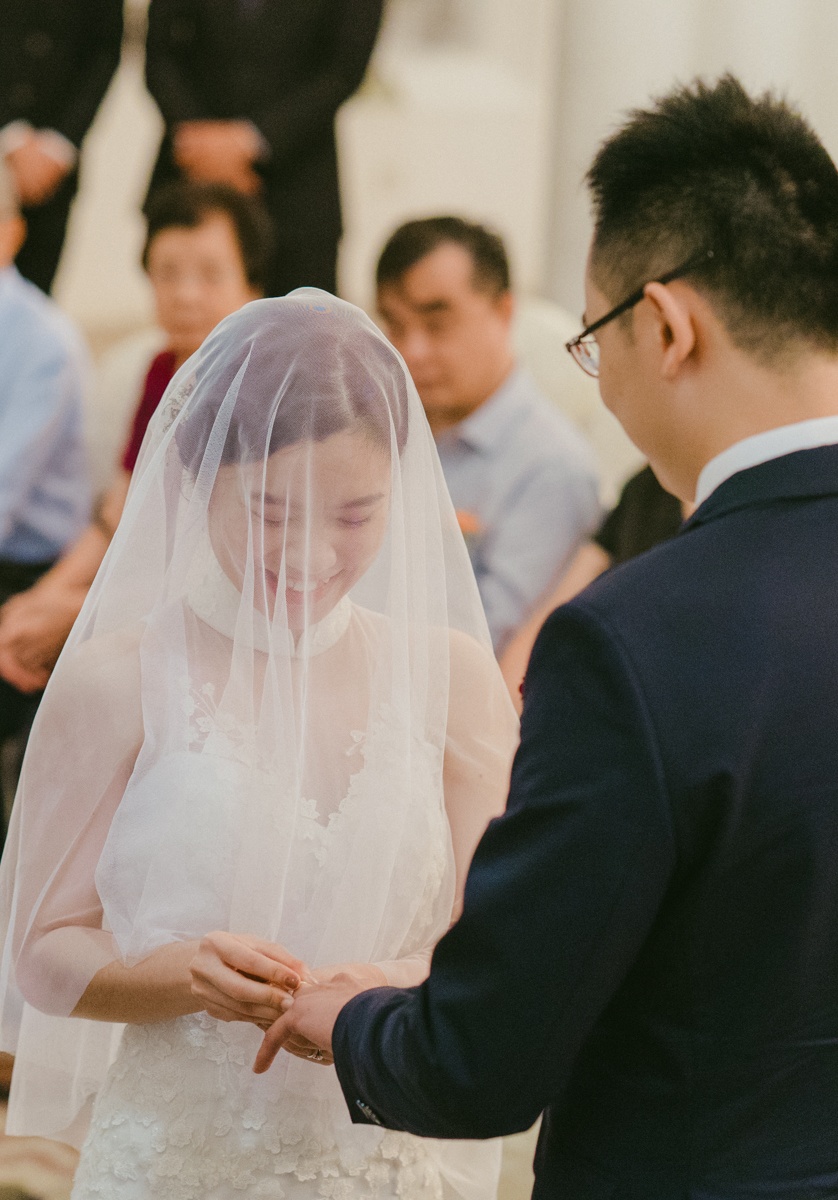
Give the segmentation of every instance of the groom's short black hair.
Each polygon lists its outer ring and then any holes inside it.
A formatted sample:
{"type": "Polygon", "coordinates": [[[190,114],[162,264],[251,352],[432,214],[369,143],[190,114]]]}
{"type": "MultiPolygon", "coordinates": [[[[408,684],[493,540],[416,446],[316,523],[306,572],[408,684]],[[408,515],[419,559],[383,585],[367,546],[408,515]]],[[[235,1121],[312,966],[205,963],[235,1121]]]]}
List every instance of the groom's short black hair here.
{"type": "Polygon", "coordinates": [[[646,109],[632,112],[626,124],[600,147],[587,177],[593,200],[595,226],[590,271],[596,284],[614,304],[646,282],[712,250],[714,256],[688,277],[710,300],[737,345],[768,363],[807,343],[821,351],[838,352],[838,170],[811,127],[788,103],[769,93],[753,99],[733,76],[727,74],[713,85],[700,81],[675,89],[646,109]]]}

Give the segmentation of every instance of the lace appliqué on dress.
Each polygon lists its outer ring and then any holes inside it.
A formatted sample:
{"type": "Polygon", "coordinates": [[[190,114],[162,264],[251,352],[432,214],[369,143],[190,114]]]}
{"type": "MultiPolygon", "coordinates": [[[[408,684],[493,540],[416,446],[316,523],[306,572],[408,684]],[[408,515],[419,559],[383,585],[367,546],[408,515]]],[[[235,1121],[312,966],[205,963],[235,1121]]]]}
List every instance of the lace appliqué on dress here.
{"type": "Polygon", "coordinates": [[[403,1134],[355,1128],[343,1136],[335,1128],[334,1102],[281,1093],[248,1072],[259,1039],[258,1032],[242,1026],[226,1025],[202,1014],[155,1025],[127,1027],[118,1058],[96,1103],[73,1193],[73,1200],[225,1200],[245,1195],[263,1200],[394,1200],[442,1200],[442,1186],[437,1168],[421,1140],[403,1134]]]}

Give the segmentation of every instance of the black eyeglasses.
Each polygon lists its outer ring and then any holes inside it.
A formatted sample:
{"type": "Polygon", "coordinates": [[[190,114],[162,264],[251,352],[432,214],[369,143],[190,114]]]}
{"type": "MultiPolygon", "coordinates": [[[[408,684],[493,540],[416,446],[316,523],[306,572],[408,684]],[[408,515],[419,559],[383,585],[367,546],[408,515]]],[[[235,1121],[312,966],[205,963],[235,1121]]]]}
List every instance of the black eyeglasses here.
{"type": "Polygon", "coordinates": [[[632,308],[644,298],[646,285],[650,282],[667,284],[714,259],[714,252],[710,250],[692,258],[685,263],[669,272],[645,283],[623,301],[594,323],[588,326],[578,335],[566,343],[565,347],[575,361],[588,375],[597,378],[599,374],[599,345],[594,335],[596,331],[632,308]]]}

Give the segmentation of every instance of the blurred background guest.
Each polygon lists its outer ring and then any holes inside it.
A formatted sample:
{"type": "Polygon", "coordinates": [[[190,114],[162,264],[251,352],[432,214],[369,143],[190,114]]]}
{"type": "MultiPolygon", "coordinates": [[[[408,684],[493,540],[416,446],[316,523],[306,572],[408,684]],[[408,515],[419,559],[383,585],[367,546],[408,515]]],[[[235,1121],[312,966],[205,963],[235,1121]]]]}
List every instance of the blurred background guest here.
{"type": "MultiPolygon", "coordinates": [[[[27,230],[20,214],[8,170],[0,162],[0,603],[29,587],[48,570],[65,547],[79,534],[89,515],[90,495],[83,438],[83,396],[88,376],[86,351],[70,320],[46,296],[19,274],[13,263],[27,230]]],[[[0,747],[26,728],[33,715],[38,700],[0,678],[0,747]]]]}
{"type": "Polygon", "coordinates": [[[173,183],[161,189],[153,199],[148,212],[148,233],[143,259],[154,293],[158,320],[166,342],[150,363],[119,465],[92,521],[65,556],[33,585],[0,608],[0,679],[26,692],[43,688],[86,595],[118,523],[147,426],[176,370],[197,348],[220,320],[263,293],[272,244],[270,220],[260,201],[220,184],[173,183]]]}
{"type": "Polygon", "coordinates": [[[246,194],[262,194],[276,224],[276,252],[268,288],[269,294],[284,294],[297,286],[312,285],[336,292],[336,261],[341,222],[334,120],[338,107],[359,87],[374,45],[381,18],[382,0],[310,0],[302,5],[279,5],[266,0],[152,0],[149,9],[146,80],[165,122],[165,134],[150,188],[176,175],[200,181],[224,182],[246,194]]]}
{"type": "Polygon", "coordinates": [[[579,549],[556,586],[509,642],[500,659],[501,668],[514,702],[521,711],[521,687],[535,640],[545,620],[553,610],[574,597],[606,570],[629,560],[676,535],[682,523],[692,509],[662,488],[648,464],[627,482],[615,507],[606,517],[593,539],[579,549]]]}
{"type": "Polygon", "coordinates": [[[0,152],[10,172],[30,233],[17,258],[18,271],[45,291],[50,289],[61,252],[71,203],[78,183],[77,164],[80,144],[93,120],[120,58],[123,0],[0,0],[0,152]]]}
{"type": "Polygon", "coordinates": [[[593,454],[580,433],[541,395],[529,373],[515,361],[510,334],[514,308],[507,255],[501,238],[481,225],[448,215],[409,222],[395,231],[381,253],[377,269],[378,307],[386,332],[407,363],[435,437],[443,469],[468,544],[496,652],[500,652],[548,586],[598,524],[599,506],[593,454]]]}

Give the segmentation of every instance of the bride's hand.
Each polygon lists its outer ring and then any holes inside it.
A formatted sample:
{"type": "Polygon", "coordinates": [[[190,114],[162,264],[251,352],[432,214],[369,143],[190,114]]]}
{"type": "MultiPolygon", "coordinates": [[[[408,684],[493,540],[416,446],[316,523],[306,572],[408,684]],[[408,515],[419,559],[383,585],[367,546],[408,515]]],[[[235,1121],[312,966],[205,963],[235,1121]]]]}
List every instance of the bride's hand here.
{"type": "Polygon", "coordinates": [[[305,965],[280,946],[253,936],[237,935],[216,931],[202,938],[190,966],[192,978],[191,990],[208,1014],[219,1020],[251,1022],[265,1028],[290,1006],[292,995],[299,987],[303,979],[311,978],[305,965]]]}

